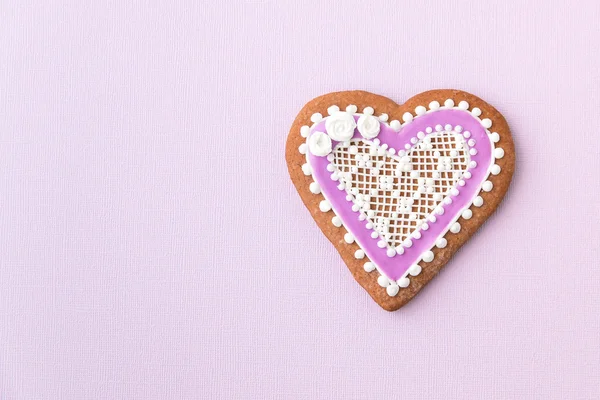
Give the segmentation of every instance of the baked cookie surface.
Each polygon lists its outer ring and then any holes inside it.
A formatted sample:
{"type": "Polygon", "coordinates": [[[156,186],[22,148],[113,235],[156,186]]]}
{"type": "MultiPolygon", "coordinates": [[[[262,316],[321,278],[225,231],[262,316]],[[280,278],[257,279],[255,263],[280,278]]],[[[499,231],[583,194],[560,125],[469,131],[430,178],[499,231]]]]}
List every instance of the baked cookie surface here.
{"type": "Polygon", "coordinates": [[[304,106],[293,123],[286,144],[286,158],[291,178],[301,198],[319,227],[336,248],[356,280],[380,306],[389,311],[397,310],[415,296],[439,271],[495,210],[507,191],[513,174],[515,161],[514,146],[508,125],[503,117],[495,108],[474,95],[459,90],[434,90],[419,94],[400,105],[387,98],[363,91],[333,92],[314,99],[304,106]]]}

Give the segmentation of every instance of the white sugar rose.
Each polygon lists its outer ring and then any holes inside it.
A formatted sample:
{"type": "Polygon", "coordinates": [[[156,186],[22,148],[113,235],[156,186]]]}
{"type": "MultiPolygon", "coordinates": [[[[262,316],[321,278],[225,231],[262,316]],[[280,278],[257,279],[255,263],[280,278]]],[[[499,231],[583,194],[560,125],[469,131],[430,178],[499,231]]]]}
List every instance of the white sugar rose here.
{"type": "Polygon", "coordinates": [[[378,119],[371,115],[362,115],[358,120],[357,126],[359,131],[364,138],[370,139],[374,138],[379,134],[380,130],[380,123],[378,119]]]}
{"type": "Polygon", "coordinates": [[[332,152],[332,142],[330,137],[326,134],[322,132],[316,131],[309,137],[308,142],[309,149],[312,154],[316,156],[325,156],[332,152]]]}
{"type": "Polygon", "coordinates": [[[346,112],[338,112],[333,115],[327,118],[325,124],[327,132],[332,139],[338,141],[345,141],[349,140],[353,137],[354,133],[354,129],[356,128],[356,123],[353,116],[346,112]]]}

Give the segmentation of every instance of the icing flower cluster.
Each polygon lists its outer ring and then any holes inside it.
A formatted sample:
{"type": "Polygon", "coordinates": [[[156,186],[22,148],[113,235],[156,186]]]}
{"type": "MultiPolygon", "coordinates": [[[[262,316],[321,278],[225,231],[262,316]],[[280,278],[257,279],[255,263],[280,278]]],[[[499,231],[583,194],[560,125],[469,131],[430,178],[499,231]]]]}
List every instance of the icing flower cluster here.
{"type": "Polygon", "coordinates": [[[332,115],[326,119],[325,126],[326,132],[317,131],[312,134],[308,141],[308,146],[309,150],[313,155],[321,157],[326,156],[332,152],[333,141],[342,142],[351,140],[355,133],[355,128],[365,139],[373,139],[380,133],[380,121],[372,115],[368,114],[362,114],[357,121],[352,113],[337,110],[332,112],[332,115]]]}

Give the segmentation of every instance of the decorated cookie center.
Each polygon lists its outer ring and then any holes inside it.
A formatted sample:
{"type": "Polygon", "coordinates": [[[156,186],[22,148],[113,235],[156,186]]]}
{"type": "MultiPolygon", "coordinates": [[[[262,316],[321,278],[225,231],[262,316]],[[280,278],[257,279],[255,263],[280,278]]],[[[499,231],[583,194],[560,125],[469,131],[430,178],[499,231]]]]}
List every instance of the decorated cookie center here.
{"type": "Polygon", "coordinates": [[[470,159],[465,140],[461,134],[451,131],[443,131],[427,135],[408,152],[401,151],[398,155],[390,155],[386,145],[381,146],[378,139],[371,140],[356,139],[337,146],[333,152],[333,165],[339,176],[339,187],[343,187],[352,203],[352,208],[362,213],[373,228],[372,238],[379,238],[378,246],[401,252],[402,243],[417,231],[425,223],[427,218],[441,203],[444,198],[451,195],[450,191],[457,183],[467,169],[470,159]]]}

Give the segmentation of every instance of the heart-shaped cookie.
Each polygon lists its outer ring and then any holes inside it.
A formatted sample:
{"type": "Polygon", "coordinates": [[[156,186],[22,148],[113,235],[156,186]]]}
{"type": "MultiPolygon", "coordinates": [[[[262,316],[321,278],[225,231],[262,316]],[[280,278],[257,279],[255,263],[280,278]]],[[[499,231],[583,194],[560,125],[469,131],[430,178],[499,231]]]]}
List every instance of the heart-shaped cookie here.
{"type": "Polygon", "coordinates": [[[455,90],[434,90],[417,95],[401,106],[384,97],[361,91],[336,92],[319,97],[306,104],[296,119],[287,139],[286,157],[290,174],[298,192],[320,228],[334,245],[356,279],[382,308],[390,311],[398,309],[418,293],[439,271],[496,208],[507,191],[514,169],[514,147],[508,125],[500,113],[484,101],[468,93],[455,90]]]}

